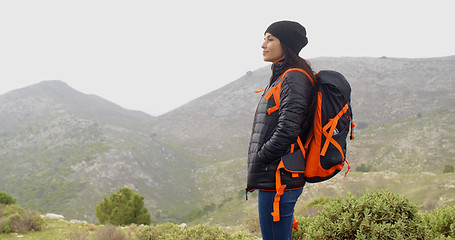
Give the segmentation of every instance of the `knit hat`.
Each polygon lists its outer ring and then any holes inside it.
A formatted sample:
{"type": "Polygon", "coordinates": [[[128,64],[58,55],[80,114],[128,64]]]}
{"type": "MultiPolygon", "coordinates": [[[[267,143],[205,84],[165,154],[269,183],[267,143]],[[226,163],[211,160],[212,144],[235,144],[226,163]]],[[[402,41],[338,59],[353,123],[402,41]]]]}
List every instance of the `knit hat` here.
{"type": "Polygon", "coordinates": [[[307,45],[308,41],[306,34],[306,29],[300,24],[296,22],[292,21],[277,21],[279,22],[272,23],[267,29],[264,34],[268,32],[279,39],[283,43],[291,49],[297,53],[299,53],[301,49],[307,45]]]}

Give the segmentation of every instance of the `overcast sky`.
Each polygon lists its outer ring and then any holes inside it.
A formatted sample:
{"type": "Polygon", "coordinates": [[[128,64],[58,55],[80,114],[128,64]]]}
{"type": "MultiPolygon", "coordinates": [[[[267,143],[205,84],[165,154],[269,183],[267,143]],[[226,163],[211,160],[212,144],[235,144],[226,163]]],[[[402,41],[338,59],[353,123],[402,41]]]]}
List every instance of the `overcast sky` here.
{"type": "Polygon", "coordinates": [[[262,61],[262,43],[264,31],[272,22],[285,19],[299,22],[307,28],[309,43],[299,55],[308,59],[324,56],[351,56],[423,58],[455,55],[455,10],[453,0],[383,0],[379,1],[357,0],[308,1],[230,0],[221,1],[211,0],[204,1],[192,0],[173,1],[117,0],[38,0],[0,0],[0,94],[46,80],[61,80],[83,93],[95,94],[128,109],[144,111],[152,115],[160,115],[198,97],[225,85],[239,78],[247,72],[268,65],[262,61]]]}

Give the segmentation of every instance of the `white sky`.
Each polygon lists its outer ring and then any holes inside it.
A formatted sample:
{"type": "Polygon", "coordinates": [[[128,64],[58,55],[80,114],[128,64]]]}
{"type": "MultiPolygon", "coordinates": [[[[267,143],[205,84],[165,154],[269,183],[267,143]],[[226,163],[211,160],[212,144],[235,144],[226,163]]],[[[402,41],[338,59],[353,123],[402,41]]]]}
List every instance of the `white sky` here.
{"type": "Polygon", "coordinates": [[[74,0],[0,0],[0,94],[46,80],[62,80],[81,92],[98,95],[127,109],[140,110],[153,115],[163,114],[189,101],[238,79],[246,72],[268,65],[262,61],[262,43],[264,31],[272,22],[284,19],[298,21],[307,28],[309,43],[299,55],[309,59],[322,56],[354,56],[423,58],[455,55],[455,0],[383,0],[379,1],[357,0],[306,1],[232,0],[227,1],[205,0],[158,1],[150,0],[74,0]]]}

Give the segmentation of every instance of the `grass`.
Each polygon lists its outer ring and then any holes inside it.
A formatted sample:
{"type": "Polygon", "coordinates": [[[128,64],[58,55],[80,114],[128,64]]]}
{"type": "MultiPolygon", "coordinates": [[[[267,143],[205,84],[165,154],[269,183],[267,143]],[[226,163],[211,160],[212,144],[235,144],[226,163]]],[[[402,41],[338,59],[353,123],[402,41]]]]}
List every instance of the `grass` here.
{"type": "MultiPolygon", "coordinates": [[[[97,239],[97,232],[105,226],[88,223],[72,223],[67,221],[56,219],[45,219],[45,225],[41,231],[31,232],[24,234],[13,233],[7,234],[0,234],[0,239],[4,240],[21,239],[50,240],[68,240],[97,239]]],[[[133,225],[132,227],[120,229],[126,236],[125,240],[131,240],[135,239],[135,233],[137,226],[133,225]]]]}
{"type": "Polygon", "coordinates": [[[150,237],[153,239],[167,239],[172,236],[172,239],[226,239],[249,240],[254,238],[254,237],[238,228],[228,228],[224,229],[219,227],[207,225],[197,225],[192,227],[180,226],[170,223],[161,224],[154,227],[132,224],[127,227],[118,227],[111,225],[97,225],[89,223],[73,223],[62,220],[47,219],[45,227],[40,231],[23,234],[12,233],[10,234],[0,234],[0,239],[4,240],[21,239],[48,240],[135,240],[144,239],[144,237],[150,237]]]}

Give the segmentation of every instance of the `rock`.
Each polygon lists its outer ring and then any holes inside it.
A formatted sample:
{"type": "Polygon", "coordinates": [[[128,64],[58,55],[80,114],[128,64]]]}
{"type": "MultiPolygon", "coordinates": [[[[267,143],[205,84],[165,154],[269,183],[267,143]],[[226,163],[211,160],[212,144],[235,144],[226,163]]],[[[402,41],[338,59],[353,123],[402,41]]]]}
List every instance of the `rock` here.
{"type": "Polygon", "coordinates": [[[74,220],[70,220],[70,223],[79,224],[87,224],[87,221],[76,220],[72,219],[74,220]]]}
{"type": "Polygon", "coordinates": [[[62,215],[50,213],[48,213],[43,217],[45,217],[49,219],[64,219],[64,216],[62,215]]]}

